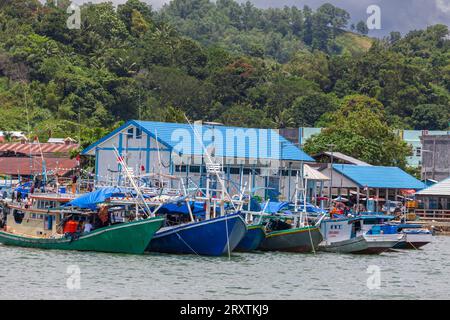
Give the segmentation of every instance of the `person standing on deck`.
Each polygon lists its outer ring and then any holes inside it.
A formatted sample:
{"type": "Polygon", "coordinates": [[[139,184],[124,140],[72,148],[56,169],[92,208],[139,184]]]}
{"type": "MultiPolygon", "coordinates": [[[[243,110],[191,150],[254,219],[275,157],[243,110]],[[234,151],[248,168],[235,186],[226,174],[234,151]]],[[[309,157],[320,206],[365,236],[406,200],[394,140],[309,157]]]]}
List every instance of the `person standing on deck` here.
{"type": "Polygon", "coordinates": [[[91,232],[93,227],[89,220],[88,219],[84,225],[84,228],[83,233],[87,233],[91,232]]]}

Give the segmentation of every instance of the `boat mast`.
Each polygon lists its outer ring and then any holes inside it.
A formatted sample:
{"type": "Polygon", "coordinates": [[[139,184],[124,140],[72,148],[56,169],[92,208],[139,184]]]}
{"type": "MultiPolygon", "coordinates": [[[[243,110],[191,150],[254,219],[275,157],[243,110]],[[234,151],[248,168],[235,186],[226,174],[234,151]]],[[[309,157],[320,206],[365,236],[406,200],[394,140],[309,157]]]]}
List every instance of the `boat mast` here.
{"type": "Polygon", "coordinates": [[[142,193],[138,186],[136,184],[133,177],[129,171],[127,166],[125,162],[120,155],[115,145],[113,145],[114,151],[116,155],[116,156],[125,172],[125,173],[130,181],[132,186],[136,192],[137,194],[141,199],[149,216],[154,217],[155,215],[150,209],[148,206],[142,193]]]}

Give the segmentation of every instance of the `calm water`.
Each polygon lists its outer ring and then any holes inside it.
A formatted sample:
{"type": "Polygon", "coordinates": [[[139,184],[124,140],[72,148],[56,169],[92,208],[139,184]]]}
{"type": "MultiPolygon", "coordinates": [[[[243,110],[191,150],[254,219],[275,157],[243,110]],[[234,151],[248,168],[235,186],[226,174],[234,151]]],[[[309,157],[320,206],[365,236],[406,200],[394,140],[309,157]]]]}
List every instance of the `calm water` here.
{"type": "Polygon", "coordinates": [[[433,299],[450,297],[450,237],[435,237],[435,242],[418,251],[410,250],[387,253],[377,256],[359,256],[327,253],[307,254],[273,253],[233,254],[231,261],[226,258],[148,254],[140,256],[113,254],[49,251],[11,247],[0,245],[0,298],[23,299],[217,299],[341,299],[349,298],[360,299],[433,299]],[[381,288],[369,290],[366,283],[369,275],[366,268],[371,265],[378,265],[381,271],[381,288]],[[81,272],[80,289],[71,290],[67,288],[68,270],[69,265],[78,265],[81,272]]]}

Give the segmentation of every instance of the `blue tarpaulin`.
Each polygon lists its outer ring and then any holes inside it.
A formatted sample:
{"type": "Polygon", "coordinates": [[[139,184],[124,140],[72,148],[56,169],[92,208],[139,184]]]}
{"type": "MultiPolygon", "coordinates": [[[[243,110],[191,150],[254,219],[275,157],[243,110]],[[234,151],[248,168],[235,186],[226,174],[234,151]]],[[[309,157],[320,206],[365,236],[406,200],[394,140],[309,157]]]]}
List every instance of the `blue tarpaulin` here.
{"type": "Polygon", "coordinates": [[[22,184],[17,187],[16,187],[14,191],[20,192],[23,195],[25,195],[29,193],[30,191],[31,185],[32,187],[32,183],[33,182],[29,181],[22,184]]]}
{"type": "Polygon", "coordinates": [[[103,188],[100,188],[92,192],[84,194],[77,198],[67,203],[66,206],[72,206],[84,209],[90,209],[95,210],[98,203],[102,203],[107,199],[113,197],[117,197],[124,196],[128,192],[124,189],[117,187],[107,187],[103,188]]]}
{"type": "MultiPolygon", "coordinates": [[[[188,209],[187,204],[184,200],[183,202],[173,203],[167,203],[162,206],[158,211],[158,214],[189,214],[189,210],[188,209]]],[[[193,215],[200,216],[204,216],[205,214],[204,202],[196,202],[192,203],[191,201],[190,205],[193,215]]]]}
{"type": "MultiPolygon", "coordinates": [[[[273,201],[269,202],[266,209],[265,208],[265,213],[269,213],[271,214],[275,213],[279,213],[283,211],[288,211],[288,210],[293,208],[294,204],[287,202],[276,202],[273,201]]],[[[326,213],[326,211],[311,204],[307,202],[306,205],[306,212],[311,213],[326,213]]],[[[304,206],[302,202],[298,205],[298,211],[302,211],[304,210],[304,206]]],[[[261,204],[262,209],[265,205],[266,204],[261,204]]]]}
{"type": "MultiPolygon", "coordinates": [[[[264,212],[267,213],[275,213],[279,212],[284,208],[288,209],[289,205],[289,202],[278,202],[270,201],[267,205],[264,212]]],[[[265,205],[266,204],[262,205],[264,207],[265,205]]]]}

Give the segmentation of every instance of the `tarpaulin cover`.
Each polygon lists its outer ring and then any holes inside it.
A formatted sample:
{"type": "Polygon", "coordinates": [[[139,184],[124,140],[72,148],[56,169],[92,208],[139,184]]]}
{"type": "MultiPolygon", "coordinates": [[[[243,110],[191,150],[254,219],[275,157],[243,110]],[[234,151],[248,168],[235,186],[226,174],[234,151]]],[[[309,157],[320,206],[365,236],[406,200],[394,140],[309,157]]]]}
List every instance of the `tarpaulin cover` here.
{"type": "MultiPolygon", "coordinates": [[[[289,202],[278,202],[270,201],[267,205],[267,206],[264,212],[267,213],[275,213],[279,212],[284,208],[288,208],[289,206],[289,202]]],[[[264,207],[265,204],[261,206],[264,207]]]]}
{"type": "Polygon", "coordinates": [[[95,210],[98,204],[103,202],[107,199],[113,197],[117,197],[124,196],[127,191],[124,189],[117,187],[106,187],[104,188],[100,188],[92,192],[86,193],[75,199],[67,203],[66,206],[72,206],[84,209],[90,209],[95,210]]]}
{"type": "MultiPolygon", "coordinates": [[[[158,214],[184,214],[188,215],[189,213],[188,206],[187,208],[187,204],[184,200],[183,202],[173,203],[167,203],[162,206],[158,211],[158,214]]],[[[191,212],[192,210],[193,215],[200,216],[206,215],[205,214],[204,202],[190,202],[191,212]]]]}
{"type": "Polygon", "coordinates": [[[30,189],[32,185],[32,184],[31,180],[20,185],[16,188],[15,187],[15,191],[20,192],[22,195],[27,194],[30,192],[30,189]]]}

